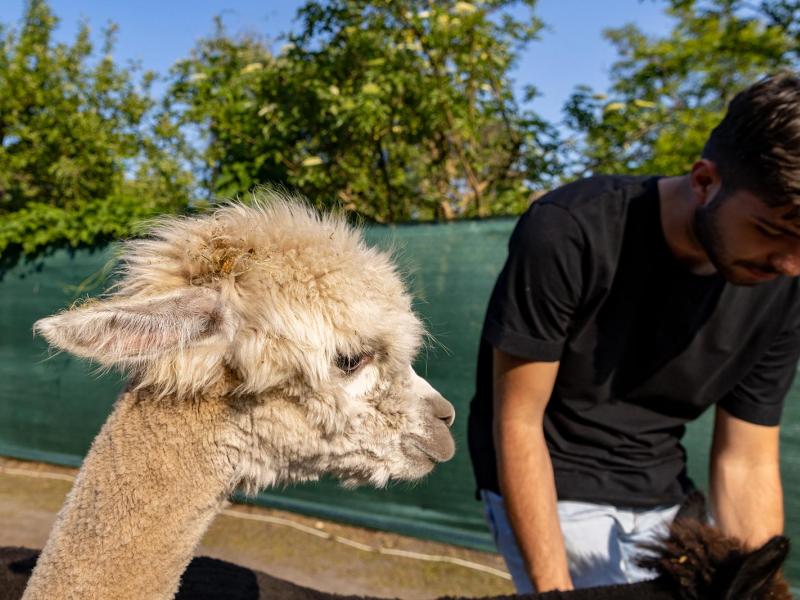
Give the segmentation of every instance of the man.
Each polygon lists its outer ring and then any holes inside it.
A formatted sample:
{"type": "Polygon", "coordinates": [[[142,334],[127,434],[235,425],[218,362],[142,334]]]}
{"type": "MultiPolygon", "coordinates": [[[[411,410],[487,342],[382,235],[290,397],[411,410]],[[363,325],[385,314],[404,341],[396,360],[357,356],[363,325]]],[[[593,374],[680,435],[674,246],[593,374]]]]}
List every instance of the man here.
{"type": "Polygon", "coordinates": [[[651,575],[634,563],[638,543],[652,538],[674,515],[681,500],[692,487],[680,441],[686,424],[714,404],[716,413],[710,470],[711,509],[718,527],[754,546],[783,530],[783,515],[778,446],[779,423],[783,399],[793,379],[800,350],[800,227],[800,78],[782,73],[753,85],[735,98],[689,174],[677,177],[596,177],[566,185],[534,203],[518,223],[510,241],[508,259],[494,289],[484,325],[478,365],[477,391],[470,410],[470,449],[478,485],[496,541],[521,593],[641,580],[651,575]]]}

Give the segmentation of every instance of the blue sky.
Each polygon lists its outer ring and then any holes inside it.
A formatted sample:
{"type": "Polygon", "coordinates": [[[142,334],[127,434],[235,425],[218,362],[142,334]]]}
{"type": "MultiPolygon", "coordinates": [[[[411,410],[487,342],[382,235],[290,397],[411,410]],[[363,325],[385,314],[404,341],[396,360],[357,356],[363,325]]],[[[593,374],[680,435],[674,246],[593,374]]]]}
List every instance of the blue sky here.
{"type": "MultiPolygon", "coordinates": [[[[57,38],[71,40],[81,19],[87,19],[94,32],[111,20],[119,25],[115,58],[120,61],[139,60],[144,68],[165,74],[172,64],[186,55],[197,40],[213,32],[213,16],[221,14],[230,31],[252,30],[272,39],[295,26],[294,19],[300,0],[267,1],[241,0],[141,0],[135,1],[89,0],[50,0],[50,4],[61,21],[57,38]]],[[[541,35],[541,40],[530,44],[513,75],[519,91],[527,84],[535,84],[542,94],[530,106],[544,117],[554,122],[561,120],[561,108],[576,84],[583,83],[602,91],[607,86],[609,69],[615,59],[614,49],[602,36],[602,29],[632,22],[649,34],[666,34],[671,22],[663,12],[666,2],[655,0],[540,0],[536,13],[549,26],[541,35]]],[[[24,6],[23,0],[0,0],[0,23],[18,25],[24,6]]]]}

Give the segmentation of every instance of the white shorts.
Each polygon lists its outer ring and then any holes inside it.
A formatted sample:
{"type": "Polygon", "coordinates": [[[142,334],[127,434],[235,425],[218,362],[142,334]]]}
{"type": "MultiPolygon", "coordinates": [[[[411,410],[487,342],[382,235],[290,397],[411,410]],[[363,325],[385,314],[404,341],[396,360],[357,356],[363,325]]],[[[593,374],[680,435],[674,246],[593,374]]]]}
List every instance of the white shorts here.
{"type": "MultiPolygon", "coordinates": [[[[568,565],[574,587],[583,588],[640,581],[655,578],[654,573],[638,566],[636,560],[641,551],[639,544],[654,541],[659,535],[664,533],[678,511],[679,505],[642,509],[620,508],[611,505],[572,501],[558,501],[558,513],[566,547],[568,565]]],[[[533,593],[534,590],[504,508],[502,497],[491,491],[481,490],[486,518],[498,549],[504,558],[518,593],[533,593]]]]}

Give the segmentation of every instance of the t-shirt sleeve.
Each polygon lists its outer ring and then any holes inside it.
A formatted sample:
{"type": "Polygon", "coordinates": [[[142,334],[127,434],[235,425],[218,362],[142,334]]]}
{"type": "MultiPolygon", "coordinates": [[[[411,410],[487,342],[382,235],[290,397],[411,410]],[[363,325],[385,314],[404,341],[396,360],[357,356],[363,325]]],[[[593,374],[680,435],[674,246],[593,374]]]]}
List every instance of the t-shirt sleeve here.
{"type": "Polygon", "coordinates": [[[737,385],[719,402],[720,406],[735,417],[757,425],[774,426],[779,424],[785,397],[794,379],[797,369],[797,363],[800,356],[800,327],[796,324],[780,332],[761,358],[737,385]]]}
{"type": "Polygon", "coordinates": [[[582,260],[584,248],[584,237],[580,226],[566,209],[549,203],[536,204],[521,218],[510,239],[508,257],[495,285],[490,301],[482,335],[492,346],[511,355],[528,360],[550,362],[559,360],[572,319],[580,301],[582,288],[582,260]]]}

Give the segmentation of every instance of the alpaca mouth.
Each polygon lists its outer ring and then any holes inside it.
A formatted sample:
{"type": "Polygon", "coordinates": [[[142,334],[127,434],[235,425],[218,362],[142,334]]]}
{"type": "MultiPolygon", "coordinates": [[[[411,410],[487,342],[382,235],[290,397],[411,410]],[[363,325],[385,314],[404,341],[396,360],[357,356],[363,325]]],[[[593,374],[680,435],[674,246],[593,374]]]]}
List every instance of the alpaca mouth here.
{"type": "Polygon", "coordinates": [[[451,459],[455,452],[455,446],[452,436],[448,432],[444,435],[439,435],[431,439],[415,434],[410,434],[407,439],[403,441],[402,446],[404,451],[408,454],[417,455],[421,455],[432,463],[439,463],[447,461],[451,459]]]}

